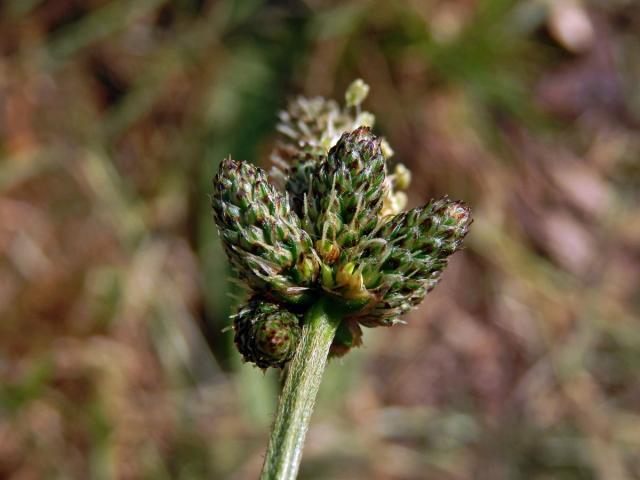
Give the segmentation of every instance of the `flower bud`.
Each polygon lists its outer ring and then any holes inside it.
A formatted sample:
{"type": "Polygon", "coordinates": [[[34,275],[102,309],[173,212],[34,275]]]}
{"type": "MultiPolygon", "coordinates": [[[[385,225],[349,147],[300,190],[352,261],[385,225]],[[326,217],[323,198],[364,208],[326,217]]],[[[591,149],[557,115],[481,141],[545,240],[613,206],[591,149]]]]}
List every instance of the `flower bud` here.
{"type": "Polygon", "coordinates": [[[245,362],[251,362],[264,369],[269,367],[282,368],[294,355],[301,333],[298,317],[281,306],[254,298],[233,317],[234,341],[245,362]]]}
{"type": "Polygon", "coordinates": [[[361,127],[352,132],[343,134],[339,141],[330,151],[326,159],[320,164],[311,180],[310,195],[307,200],[304,222],[305,229],[313,233],[316,238],[334,241],[340,249],[353,246],[376,227],[378,220],[378,213],[382,207],[385,184],[385,161],[380,148],[380,139],[374,136],[369,128],[361,127]]]}
{"type": "Polygon", "coordinates": [[[238,162],[228,158],[223,161],[214,182],[214,192],[212,198],[214,217],[222,238],[226,253],[236,271],[251,289],[272,298],[289,303],[304,303],[307,299],[306,291],[316,280],[319,267],[319,261],[313,249],[311,237],[301,228],[299,218],[291,209],[287,200],[269,184],[264,171],[245,162],[238,162]]]}
{"type": "Polygon", "coordinates": [[[357,259],[350,260],[359,264],[363,274],[364,287],[379,295],[377,303],[359,317],[359,321],[366,326],[391,325],[398,322],[398,317],[417,305],[423,300],[425,295],[435,287],[448,261],[448,257],[460,248],[472,221],[470,209],[466,204],[444,198],[395,216],[385,223],[375,235],[379,237],[377,250],[373,249],[375,242],[363,242],[357,259]],[[383,241],[385,246],[383,252],[379,251],[383,241]]]}

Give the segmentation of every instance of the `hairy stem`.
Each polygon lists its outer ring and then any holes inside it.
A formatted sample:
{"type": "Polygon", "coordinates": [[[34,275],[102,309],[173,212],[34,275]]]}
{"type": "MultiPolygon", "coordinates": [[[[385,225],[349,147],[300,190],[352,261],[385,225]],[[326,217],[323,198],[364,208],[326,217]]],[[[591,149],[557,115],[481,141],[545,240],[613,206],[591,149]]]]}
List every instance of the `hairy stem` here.
{"type": "Polygon", "coordinates": [[[328,353],[341,317],[330,311],[325,300],[320,300],[307,311],[302,336],[294,357],[290,363],[288,373],[280,399],[273,428],[262,471],[261,480],[288,480],[296,478],[301,458],[304,441],[327,360],[328,353]]]}

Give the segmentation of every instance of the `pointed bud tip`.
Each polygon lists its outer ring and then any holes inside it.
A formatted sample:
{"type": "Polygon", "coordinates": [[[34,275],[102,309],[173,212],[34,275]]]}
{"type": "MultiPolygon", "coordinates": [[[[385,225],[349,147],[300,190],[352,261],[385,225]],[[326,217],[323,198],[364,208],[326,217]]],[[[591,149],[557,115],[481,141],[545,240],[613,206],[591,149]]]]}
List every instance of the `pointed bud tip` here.
{"type": "Polygon", "coordinates": [[[221,172],[225,170],[232,169],[237,169],[239,166],[241,162],[235,160],[230,156],[226,156],[222,161],[219,166],[219,171],[221,172]]]}
{"type": "Polygon", "coordinates": [[[471,220],[471,211],[470,207],[466,203],[459,201],[450,201],[445,210],[445,214],[455,219],[458,224],[469,224],[471,220]]]}
{"type": "Polygon", "coordinates": [[[367,126],[360,126],[351,132],[347,132],[343,134],[343,138],[349,138],[353,141],[360,141],[363,139],[369,139],[374,136],[371,127],[367,126]]]}
{"type": "Polygon", "coordinates": [[[339,140],[329,153],[329,155],[336,154],[340,152],[357,150],[363,152],[371,156],[375,156],[379,155],[384,158],[382,151],[382,138],[374,135],[371,128],[367,126],[361,126],[352,131],[343,133],[339,140]]]}
{"type": "Polygon", "coordinates": [[[229,176],[234,175],[240,172],[246,177],[248,175],[253,175],[254,173],[263,170],[249,162],[242,160],[235,160],[230,156],[225,157],[219,165],[218,175],[225,175],[229,176]]]}

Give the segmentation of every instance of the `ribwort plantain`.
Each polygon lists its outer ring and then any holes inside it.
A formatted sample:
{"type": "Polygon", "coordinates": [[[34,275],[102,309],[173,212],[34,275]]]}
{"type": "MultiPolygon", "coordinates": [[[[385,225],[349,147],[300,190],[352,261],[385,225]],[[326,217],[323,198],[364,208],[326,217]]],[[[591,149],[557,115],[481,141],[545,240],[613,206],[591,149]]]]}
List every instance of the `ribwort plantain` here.
{"type": "Polygon", "coordinates": [[[236,346],[245,360],[261,367],[289,368],[263,469],[262,479],[294,479],[310,415],[328,355],[342,355],[361,343],[361,327],[394,326],[438,284],[450,256],[461,248],[472,221],[469,205],[445,197],[407,211],[404,191],[412,178],[408,169],[399,163],[389,175],[386,162],[394,154],[386,140],[373,134],[374,116],[360,108],[370,88],[359,79],[347,89],[345,108],[330,100],[297,98],[280,114],[279,139],[271,157],[275,163],[274,176],[280,179],[285,191],[279,191],[269,180],[265,171],[246,162],[225,158],[214,180],[212,200],[214,216],[229,261],[251,293],[251,300],[233,317],[236,346]]]}

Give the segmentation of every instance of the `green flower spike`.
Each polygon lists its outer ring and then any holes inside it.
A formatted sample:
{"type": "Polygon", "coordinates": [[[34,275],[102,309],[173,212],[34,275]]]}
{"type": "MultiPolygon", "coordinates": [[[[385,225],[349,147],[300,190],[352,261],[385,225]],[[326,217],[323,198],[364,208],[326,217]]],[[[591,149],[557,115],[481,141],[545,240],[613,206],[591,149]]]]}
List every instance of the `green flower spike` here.
{"type": "Polygon", "coordinates": [[[239,351],[246,362],[251,362],[263,369],[270,367],[281,368],[292,358],[299,340],[301,330],[297,316],[276,304],[266,302],[254,298],[233,317],[234,341],[239,351]]]}
{"type": "Polygon", "coordinates": [[[263,170],[245,162],[238,162],[229,158],[223,161],[214,182],[212,201],[215,219],[228,257],[240,276],[253,291],[261,293],[264,297],[295,304],[307,301],[310,288],[316,280],[319,264],[310,236],[301,228],[299,218],[291,211],[287,197],[281,194],[268,182],[266,174],[263,170]]]}
{"type": "Polygon", "coordinates": [[[397,215],[382,225],[375,235],[375,239],[363,242],[360,247],[359,258],[351,261],[359,264],[362,274],[364,288],[379,295],[379,301],[358,317],[359,322],[368,327],[392,325],[399,322],[399,317],[422,302],[426,294],[436,287],[450,255],[459,250],[472,222],[470,209],[466,204],[445,198],[397,215]]]}
{"type": "MultiPolygon", "coordinates": [[[[289,102],[286,110],[280,112],[277,128],[279,136],[276,146],[270,157],[274,165],[272,176],[280,181],[289,193],[293,208],[301,217],[303,213],[303,197],[309,190],[309,182],[317,165],[323,161],[329,151],[337,142],[344,133],[352,131],[361,126],[373,127],[375,120],[374,114],[361,110],[360,106],[367,96],[370,87],[358,78],[349,87],[345,95],[346,106],[341,108],[337,102],[320,97],[310,99],[300,96],[289,102]]],[[[383,146],[389,145],[383,141],[383,146]]]]}
{"type": "Polygon", "coordinates": [[[379,213],[382,208],[385,189],[385,160],[380,146],[381,140],[373,135],[368,127],[361,127],[351,132],[343,134],[339,141],[330,151],[325,161],[318,165],[311,180],[310,192],[305,205],[304,228],[314,236],[316,249],[326,264],[332,264],[337,260],[342,250],[356,245],[377,226],[379,213]]]}
{"type": "Polygon", "coordinates": [[[337,102],[318,97],[311,99],[299,97],[289,103],[288,108],[280,113],[277,128],[279,135],[279,139],[271,157],[274,167],[272,174],[275,178],[284,179],[286,190],[290,193],[293,206],[298,214],[302,213],[303,196],[308,190],[309,185],[308,180],[315,168],[342,133],[355,128],[355,119],[345,110],[341,110],[337,102]]]}

